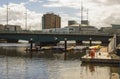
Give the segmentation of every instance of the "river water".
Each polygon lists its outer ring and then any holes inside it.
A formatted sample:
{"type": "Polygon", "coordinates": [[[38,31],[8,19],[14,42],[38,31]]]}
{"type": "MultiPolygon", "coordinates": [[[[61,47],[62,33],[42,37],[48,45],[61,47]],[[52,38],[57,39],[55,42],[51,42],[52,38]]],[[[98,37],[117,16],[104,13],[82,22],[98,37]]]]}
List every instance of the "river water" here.
{"type": "Polygon", "coordinates": [[[67,52],[67,60],[64,60],[64,54],[63,52],[48,50],[44,51],[28,52],[25,51],[25,48],[29,46],[28,44],[5,44],[1,43],[0,46],[0,79],[111,79],[111,77],[112,73],[116,73],[118,74],[120,73],[120,69],[119,67],[120,65],[115,65],[109,66],[111,65],[95,64],[86,64],[86,65],[81,63],[80,58],[82,56],[81,52],[74,52],[76,51],[67,52]]]}

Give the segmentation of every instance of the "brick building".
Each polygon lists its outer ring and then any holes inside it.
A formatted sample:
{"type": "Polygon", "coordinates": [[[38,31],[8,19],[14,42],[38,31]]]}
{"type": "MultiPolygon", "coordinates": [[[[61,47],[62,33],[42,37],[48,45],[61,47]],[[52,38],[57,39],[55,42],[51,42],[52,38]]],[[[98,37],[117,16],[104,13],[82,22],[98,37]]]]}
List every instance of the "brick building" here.
{"type": "Polygon", "coordinates": [[[61,17],[60,16],[53,13],[46,13],[48,14],[44,14],[42,17],[42,29],[46,29],[55,28],[61,28],[61,17]]]}

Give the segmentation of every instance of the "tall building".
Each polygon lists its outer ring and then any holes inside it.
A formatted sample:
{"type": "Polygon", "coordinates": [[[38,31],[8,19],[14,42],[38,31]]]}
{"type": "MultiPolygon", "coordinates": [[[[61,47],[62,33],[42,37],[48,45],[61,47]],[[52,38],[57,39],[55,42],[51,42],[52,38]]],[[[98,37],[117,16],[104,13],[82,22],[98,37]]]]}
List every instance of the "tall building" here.
{"type": "Polygon", "coordinates": [[[61,26],[61,17],[60,16],[53,13],[46,13],[48,14],[44,14],[42,17],[42,29],[46,29],[55,28],[60,28],[61,26]]]}
{"type": "Polygon", "coordinates": [[[69,20],[68,22],[68,26],[73,25],[78,23],[74,20],[69,20]]]}

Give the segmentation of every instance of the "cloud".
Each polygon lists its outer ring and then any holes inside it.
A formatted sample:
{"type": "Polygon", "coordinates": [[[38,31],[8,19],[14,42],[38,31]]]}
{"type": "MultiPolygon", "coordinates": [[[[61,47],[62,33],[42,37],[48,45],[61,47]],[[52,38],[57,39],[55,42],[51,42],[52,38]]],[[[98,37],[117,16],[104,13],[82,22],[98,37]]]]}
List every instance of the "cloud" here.
{"type": "Polygon", "coordinates": [[[81,1],[79,0],[48,0],[48,2],[42,6],[47,7],[63,7],[76,8],[78,9],[81,1]]]}
{"type": "MultiPolygon", "coordinates": [[[[22,4],[18,4],[10,3],[8,6],[9,7],[8,12],[8,23],[14,25],[21,25],[21,26],[24,30],[26,27],[25,28],[25,24],[26,18],[25,20],[26,14],[26,9],[25,5],[21,3],[22,4]]],[[[27,29],[34,30],[40,30],[41,26],[41,18],[42,14],[41,13],[37,13],[33,11],[30,11],[28,8],[27,10],[27,29]]],[[[6,9],[7,6],[5,5],[1,7],[0,8],[0,16],[1,20],[0,18],[0,24],[6,24],[7,14],[7,7],[6,9]]]]}
{"type": "Polygon", "coordinates": [[[37,2],[39,0],[29,0],[29,2],[37,2]]]}
{"type": "MultiPolygon", "coordinates": [[[[111,4],[113,5],[107,5],[112,2],[108,2],[108,0],[104,0],[106,1],[101,1],[101,3],[98,2],[96,3],[97,2],[93,3],[97,5],[93,6],[91,6],[89,16],[92,26],[93,25],[100,27],[104,27],[111,26],[111,24],[120,24],[119,21],[120,21],[119,17],[120,19],[119,13],[120,15],[119,7],[120,9],[120,5],[117,3],[113,4],[115,5],[111,4]]],[[[99,1],[101,0],[96,0],[99,1]]]]}
{"type": "Polygon", "coordinates": [[[120,4],[120,0],[91,0],[94,2],[98,4],[99,3],[100,4],[107,5],[111,6],[109,5],[116,5],[120,4]]]}
{"type": "MultiPolygon", "coordinates": [[[[120,19],[119,13],[120,15],[120,9],[119,11],[120,7],[120,0],[85,0],[85,1],[83,0],[83,3],[84,9],[87,8],[89,9],[89,18],[90,24],[95,26],[99,28],[102,27],[111,26],[112,23],[118,24],[120,21],[119,17],[120,19]]],[[[79,0],[48,0],[48,2],[42,6],[47,7],[52,7],[50,8],[55,7],[61,8],[61,7],[65,8],[69,8],[73,9],[73,11],[71,10],[72,13],[74,13],[73,16],[73,18],[76,18],[76,20],[79,18],[80,18],[80,13],[81,1],[79,0]],[[79,11],[76,13],[73,12],[75,8],[77,10],[79,11]],[[78,17],[74,17],[77,16],[78,16],[78,17]],[[75,14],[77,15],[74,15],[75,14]]],[[[68,17],[70,17],[69,13],[68,16],[68,17]]],[[[85,15],[84,13],[84,17],[87,17],[85,16],[86,14],[85,15]]],[[[70,18],[68,18],[68,19],[69,20],[70,18]]],[[[85,13],[85,11],[83,12],[85,13]]],[[[62,18],[64,18],[63,16],[62,18]]]]}
{"type": "Polygon", "coordinates": [[[29,2],[35,2],[33,3],[37,2],[42,3],[44,1],[40,0],[29,0],[29,2]]]}
{"type": "MultiPolygon", "coordinates": [[[[96,26],[96,27],[100,28],[101,27],[111,26],[111,24],[120,24],[120,15],[119,17],[120,11],[120,1],[118,0],[83,0],[84,5],[83,3],[84,9],[89,8],[89,17],[90,25],[96,26]]],[[[46,3],[45,1],[38,7],[44,7],[42,8],[46,10],[46,12],[48,12],[47,10],[53,8],[52,10],[56,10],[54,9],[61,10],[56,13],[60,15],[61,18],[62,26],[62,27],[67,26],[68,22],[68,20],[75,20],[79,22],[80,22],[81,11],[80,10],[81,4],[80,6],[81,2],[80,0],[48,0],[46,3]]],[[[19,4],[11,3],[7,6],[9,6],[9,24],[17,24],[21,25],[24,30],[25,28],[25,15],[26,9],[25,5],[28,5],[29,2],[42,2],[42,0],[29,0],[28,4],[22,3],[19,4]]],[[[30,11],[32,10],[27,9],[27,17],[28,28],[31,29],[37,30],[41,29],[42,25],[41,22],[41,18],[43,14],[39,11],[41,13],[37,13],[34,11],[30,11]]],[[[6,24],[6,5],[4,5],[0,7],[0,24],[6,24]]],[[[84,17],[86,17],[86,11],[84,10],[84,17]]],[[[32,3],[31,6],[32,8],[32,3]]]]}
{"type": "Polygon", "coordinates": [[[74,17],[68,14],[62,12],[60,13],[61,21],[61,27],[64,28],[62,27],[68,26],[68,20],[74,20],[78,22],[81,20],[77,17],[74,17]]]}

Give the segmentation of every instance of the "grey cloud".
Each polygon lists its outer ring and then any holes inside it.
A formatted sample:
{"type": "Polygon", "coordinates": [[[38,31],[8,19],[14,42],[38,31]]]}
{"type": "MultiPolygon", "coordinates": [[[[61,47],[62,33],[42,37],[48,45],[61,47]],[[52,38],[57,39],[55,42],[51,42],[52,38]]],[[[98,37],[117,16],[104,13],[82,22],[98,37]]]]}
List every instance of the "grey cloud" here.
{"type": "Polygon", "coordinates": [[[120,13],[112,13],[114,14],[110,14],[112,15],[110,16],[105,19],[104,20],[105,23],[108,24],[119,24],[120,22],[120,16],[119,15],[120,13]]]}
{"type": "Polygon", "coordinates": [[[92,0],[90,1],[98,4],[107,5],[109,6],[112,5],[120,4],[120,0],[107,0],[103,1],[99,0],[92,0]]]}
{"type": "MultiPolygon", "coordinates": [[[[25,26],[25,19],[26,21],[25,17],[25,13],[26,7],[24,5],[20,4],[15,4],[11,3],[8,5],[10,9],[8,11],[8,18],[9,24],[21,25],[21,26],[24,30],[25,26]]],[[[28,18],[27,17],[28,23],[27,21],[28,25],[28,28],[30,25],[31,29],[31,30],[35,27],[42,27],[40,25],[40,21],[41,19],[37,17],[41,17],[41,13],[37,13],[33,11],[28,10],[28,16],[27,14],[28,18]]],[[[1,10],[0,17],[0,24],[6,24],[6,20],[7,16],[5,15],[7,15],[6,6],[2,6],[1,8],[0,6],[0,12],[1,10]]]]}

